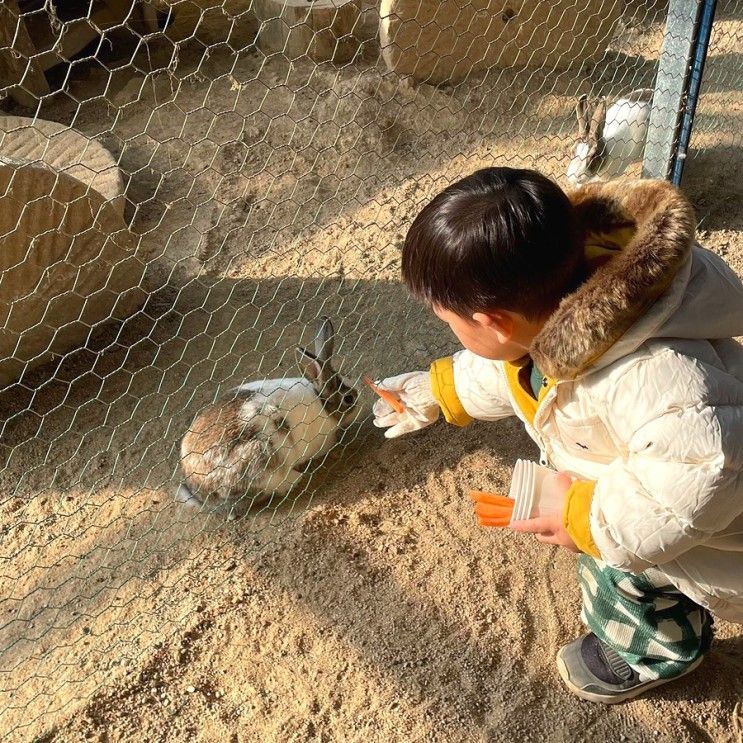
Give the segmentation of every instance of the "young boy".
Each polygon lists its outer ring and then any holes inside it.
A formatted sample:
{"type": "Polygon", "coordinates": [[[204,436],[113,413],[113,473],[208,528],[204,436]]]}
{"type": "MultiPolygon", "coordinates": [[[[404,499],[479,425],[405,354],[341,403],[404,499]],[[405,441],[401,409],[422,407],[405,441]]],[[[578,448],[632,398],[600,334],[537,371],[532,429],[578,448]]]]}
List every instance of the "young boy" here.
{"type": "Polygon", "coordinates": [[[544,542],[579,551],[578,572],[588,633],[559,650],[557,668],[569,689],[586,700],[617,703],[694,670],[711,644],[712,612],[725,619],[743,623],[743,348],[732,339],[743,334],[743,285],[722,259],[694,244],[694,213],[683,194],[662,181],[629,181],[587,185],[567,196],[548,178],[529,170],[490,168],[479,171],[444,190],[416,217],[403,246],[402,275],[410,291],[448,324],[466,350],[434,362],[429,372],[412,372],[384,380],[381,385],[398,394],[408,409],[399,415],[380,399],[374,407],[375,423],[390,438],[425,427],[442,415],[455,426],[517,414],[541,449],[543,463],[567,474],[563,518],[536,518],[514,526],[544,542]]]}

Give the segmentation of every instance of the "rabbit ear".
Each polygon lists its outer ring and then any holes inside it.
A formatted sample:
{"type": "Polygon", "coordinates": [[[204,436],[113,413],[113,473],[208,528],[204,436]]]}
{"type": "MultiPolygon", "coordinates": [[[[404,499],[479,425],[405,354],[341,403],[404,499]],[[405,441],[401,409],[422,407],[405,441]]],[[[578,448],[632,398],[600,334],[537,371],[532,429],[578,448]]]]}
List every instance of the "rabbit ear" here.
{"type": "Polygon", "coordinates": [[[329,362],[333,354],[334,346],[334,329],[330,319],[322,316],[320,325],[315,338],[315,355],[318,361],[322,364],[329,362]]]}
{"type": "Polygon", "coordinates": [[[589,130],[589,137],[597,140],[602,137],[606,118],[606,97],[601,97],[592,115],[589,130]]]}
{"type": "Polygon", "coordinates": [[[314,383],[318,382],[322,375],[322,366],[316,357],[306,349],[297,346],[296,351],[296,357],[297,363],[304,377],[314,383]]]}
{"type": "Polygon", "coordinates": [[[580,139],[586,139],[588,135],[589,125],[589,106],[587,94],[583,94],[579,98],[576,105],[576,113],[578,124],[580,139]]]}

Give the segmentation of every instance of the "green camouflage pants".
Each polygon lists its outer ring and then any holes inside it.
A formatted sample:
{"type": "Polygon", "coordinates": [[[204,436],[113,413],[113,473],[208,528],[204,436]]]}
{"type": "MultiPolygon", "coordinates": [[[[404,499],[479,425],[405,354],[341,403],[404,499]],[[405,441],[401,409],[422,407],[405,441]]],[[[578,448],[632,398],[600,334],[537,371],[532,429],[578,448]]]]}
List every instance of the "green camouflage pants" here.
{"type": "Polygon", "coordinates": [[[583,599],[582,620],[601,641],[610,646],[637,672],[642,680],[676,677],[710,648],[712,616],[702,607],[680,592],[658,570],[652,569],[638,575],[617,570],[587,555],[578,557],[578,575],[583,599]]]}

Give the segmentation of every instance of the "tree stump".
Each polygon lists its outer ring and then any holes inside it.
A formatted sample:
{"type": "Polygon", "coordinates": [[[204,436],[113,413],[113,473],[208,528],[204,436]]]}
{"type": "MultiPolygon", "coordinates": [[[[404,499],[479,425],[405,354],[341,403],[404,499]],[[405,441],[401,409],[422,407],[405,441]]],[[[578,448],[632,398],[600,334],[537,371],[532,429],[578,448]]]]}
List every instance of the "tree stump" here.
{"type": "Polygon", "coordinates": [[[0,162],[4,160],[37,167],[45,167],[71,176],[100,194],[123,218],[124,208],[124,192],[123,177],[112,154],[98,142],[87,137],[81,133],[56,122],[16,116],[0,116],[0,162]]]}
{"type": "Polygon", "coordinates": [[[145,264],[138,253],[136,241],[124,219],[123,179],[113,156],[101,144],[56,122],[12,116],[0,116],[0,389],[21,377],[26,370],[50,360],[55,353],[64,353],[85,343],[93,327],[111,318],[124,319],[143,303],[145,295],[142,285],[145,264]]]}
{"type": "Polygon", "coordinates": [[[124,319],[140,306],[145,298],[142,282],[145,264],[136,254],[136,242],[119,213],[101,194],[69,175],[46,168],[26,165],[0,164],[0,389],[17,380],[29,369],[51,360],[53,356],[84,345],[94,327],[110,319],[124,319]]]}
{"type": "Polygon", "coordinates": [[[550,2],[534,0],[382,0],[380,8],[380,43],[384,60],[389,70],[429,84],[455,83],[480,70],[515,66],[563,69],[603,55],[624,3],[599,0],[554,0],[550,2]]]}
{"type": "Polygon", "coordinates": [[[355,32],[361,13],[361,0],[254,0],[253,7],[257,17],[262,22],[258,35],[258,46],[265,54],[282,53],[291,61],[307,56],[316,62],[331,61],[338,63],[348,62],[357,54],[360,44],[355,32]]]}

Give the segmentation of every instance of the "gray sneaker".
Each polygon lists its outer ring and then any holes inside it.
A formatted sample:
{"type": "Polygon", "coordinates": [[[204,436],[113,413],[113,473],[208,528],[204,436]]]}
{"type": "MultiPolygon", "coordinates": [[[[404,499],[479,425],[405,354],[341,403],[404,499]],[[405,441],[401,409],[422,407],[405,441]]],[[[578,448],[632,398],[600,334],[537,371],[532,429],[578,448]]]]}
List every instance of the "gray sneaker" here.
{"type": "Polygon", "coordinates": [[[682,673],[671,679],[664,678],[641,682],[638,675],[619,655],[614,649],[600,641],[595,634],[589,633],[562,647],[557,656],[557,668],[564,682],[573,693],[586,700],[608,704],[619,703],[637,696],[652,688],[684,676],[694,670],[703,660],[701,656],[687,667],[682,673]]]}

